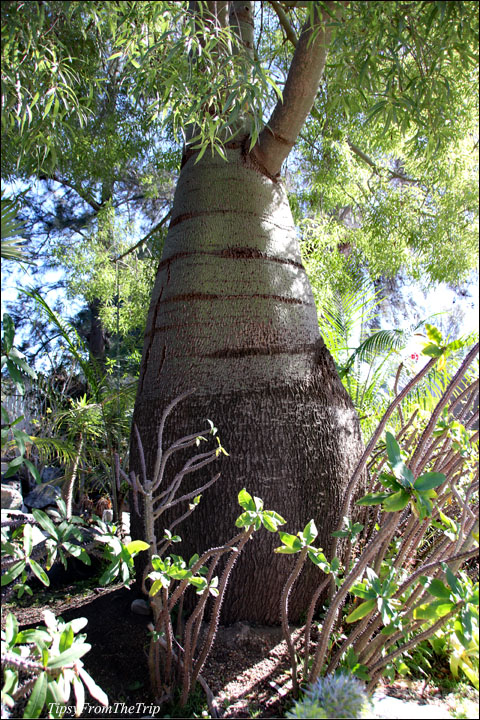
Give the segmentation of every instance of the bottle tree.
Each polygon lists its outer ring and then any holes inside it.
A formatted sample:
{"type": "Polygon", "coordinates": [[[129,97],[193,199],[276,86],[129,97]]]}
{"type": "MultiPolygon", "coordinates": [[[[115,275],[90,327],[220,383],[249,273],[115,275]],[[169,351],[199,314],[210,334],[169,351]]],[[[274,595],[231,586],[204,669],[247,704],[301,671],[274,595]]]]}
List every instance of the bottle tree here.
{"type": "MultiPolygon", "coordinates": [[[[205,498],[181,532],[185,557],[202,547],[221,544],[229,535],[237,512],[235,495],[244,486],[287,518],[291,531],[303,527],[311,516],[317,519],[322,546],[328,551],[332,530],[337,526],[343,492],[362,447],[358,420],[318,331],[317,316],[311,288],[303,266],[289,204],[281,176],[282,165],[291,152],[313,106],[331,46],[358,12],[356,3],[306,3],[307,14],[299,36],[292,39],[294,47],[282,93],[263,128],[253,121],[246,103],[229,118],[227,108],[233,95],[205,97],[201,108],[208,121],[223,115],[222,152],[212,154],[201,147],[202,127],[185,126],[186,145],[169,228],[149,310],[134,419],[146,450],[148,468],[152,469],[156,448],[156,434],[161,412],[168,402],[188,389],[195,392],[172,415],[168,428],[170,440],[196,430],[204,417],[213,419],[230,456],[221,460],[221,480],[205,493],[205,498]]],[[[230,59],[255,62],[254,2],[198,2],[188,4],[200,39],[197,49],[189,48],[192,76],[218,73],[230,59]],[[211,45],[211,57],[219,57],[208,68],[199,51],[229,27],[229,40],[211,45]]],[[[223,620],[278,621],[278,596],[288,571],[285,559],[272,554],[274,538],[264,537],[260,542],[252,543],[238,563],[224,607],[223,620]]],[[[314,571],[301,577],[291,604],[292,617],[299,619],[316,579],[314,571]]],[[[290,3],[271,3],[287,35],[294,32],[287,15],[290,3]]],[[[138,471],[138,456],[133,452],[133,467],[138,471]]]]}
{"type": "MultiPolygon", "coordinates": [[[[151,298],[134,417],[144,448],[148,475],[154,472],[158,426],[165,406],[185,391],[194,391],[170,414],[165,433],[165,445],[213,420],[229,455],[219,457],[221,479],[206,491],[203,500],[181,531],[183,556],[229,539],[237,512],[236,495],[243,486],[288,519],[288,530],[295,532],[314,516],[327,552],[346,483],[362,447],[358,420],[319,333],[313,294],[302,263],[297,236],[281,174],[287,157],[293,170],[314,166],[318,157],[315,193],[302,188],[304,196],[340,218],[346,209],[356,220],[324,246],[324,255],[334,257],[340,246],[362,255],[380,275],[393,257],[396,273],[407,256],[416,257],[432,278],[452,277],[474,257],[470,230],[475,204],[467,182],[451,203],[451,179],[467,165],[476,140],[470,129],[474,98],[478,4],[466,2],[230,2],[29,3],[31,28],[45,22],[41,14],[57,8],[70,21],[54,23],[50,32],[32,32],[15,56],[18,33],[8,33],[4,107],[11,112],[5,128],[8,161],[42,170],[68,143],[72,121],[89,123],[89,98],[106,92],[84,51],[101,37],[117,64],[125,116],[134,118],[138,108],[149,121],[151,147],[168,149],[180,140],[185,148],[168,231],[151,298]],[[454,254],[447,252],[454,220],[460,218],[454,254]],[[452,136],[462,138],[462,153],[450,156],[452,136]],[[442,244],[442,272],[436,272],[435,248],[442,244]],[[31,49],[40,46],[46,60],[39,66],[31,49]],[[72,70],[66,82],[58,82],[58,67],[72,70]],[[41,44],[57,50],[54,60],[41,44]],[[426,167],[432,183],[425,182],[426,167]]],[[[266,534],[243,553],[230,582],[222,619],[278,622],[278,596],[289,566],[272,553],[273,539],[266,534]]],[[[317,577],[305,573],[291,599],[291,618],[299,619],[317,577]]],[[[24,3],[5,3],[10,30],[21,21],[24,3]]],[[[131,470],[141,471],[138,447],[132,442],[131,470]]],[[[185,477],[185,490],[203,483],[198,474],[185,477]]]]}

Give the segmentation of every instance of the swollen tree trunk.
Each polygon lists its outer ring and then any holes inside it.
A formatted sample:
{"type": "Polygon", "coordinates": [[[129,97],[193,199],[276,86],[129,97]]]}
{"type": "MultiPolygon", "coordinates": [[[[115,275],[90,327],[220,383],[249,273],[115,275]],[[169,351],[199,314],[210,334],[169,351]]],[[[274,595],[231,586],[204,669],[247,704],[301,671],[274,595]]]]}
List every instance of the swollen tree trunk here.
{"type": "MultiPolygon", "coordinates": [[[[313,517],[319,529],[319,544],[328,551],[332,531],[338,522],[343,492],[361,448],[359,425],[353,406],[337,375],[334,364],[320,336],[313,296],[302,262],[286,193],[281,183],[267,176],[253,157],[239,147],[227,150],[228,161],[206,155],[195,165],[195,155],[184,164],[177,187],[171,221],[149,311],[134,419],[145,449],[148,470],[151,476],[156,452],[156,436],[163,409],[177,395],[194,388],[195,393],[179,405],[167,423],[164,447],[174,440],[205,427],[205,418],[213,420],[230,457],[219,457],[220,480],[206,491],[198,508],[178,531],[183,540],[174,550],[187,559],[194,553],[224,543],[234,534],[234,522],[240,513],[236,495],[243,487],[264,500],[265,507],[281,513],[289,523],[282,529],[296,534],[313,517]]],[[[227,590],[222,619],[225,623],[244,619],[260,623],[279,623],[279,595],[291,567],[291,557],[272,554],[279,538],[264,530],[256,534],[240,558],[227,590]]],[[[305,573],[292,593],[290,604],[291,619],[298,621],[318,580],[318,570],[305,573]]],[[[211,475],[208,468],[205,475],[185,476],[183,491],[203,484],[211,475]]],[[[138,452],[132,447],[132,468],[139,472],[138,452]]],[[[161,535],[166,524],[164,515],[156,537],[161,535]]],[[[136,518],[133,527],[137,535],[142,526],[136,518]]]]}

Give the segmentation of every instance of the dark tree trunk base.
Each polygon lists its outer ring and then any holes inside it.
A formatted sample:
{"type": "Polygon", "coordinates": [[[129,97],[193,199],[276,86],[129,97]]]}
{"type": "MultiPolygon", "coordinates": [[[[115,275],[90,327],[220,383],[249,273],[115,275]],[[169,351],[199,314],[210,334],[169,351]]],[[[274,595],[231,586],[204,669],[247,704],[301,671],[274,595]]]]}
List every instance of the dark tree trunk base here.
{"type": "MultiPolygon", "coordinates": [[[[237,501],[238,492],[244,487],[251,493],[262,498],[265,508],[279,512],[288,522],[282,529],[295,535],[313,517],[319,532],[317,543],[328,554],[332,539],[330,533],[337,523],[344,490],[359,454],[361,443],[357,420],[348,397],[337,376],[331,356],[320,341],[314,360],[315,370],[304,384],[266,387],[262,390],[226,393],[207,397],[198,393],[184,400],[172,414],[166,426],[164,448],[180,437],[205,427],[207,417],[215,423],[223,446],[229,453],[229,458],[221,455],[214,464],[184,479],[182,491],[189,491],[204,484],[215,472],[222,471],[217,483],[206,490],[199,506],[183,525],[175,529],[183,540],[170,550],[188,559],[195,553],[223,544],[236,534],[235,521],[242,511],[237,501]]],[[[293,566],[294,558],[272,552],[280,544],[278,536],[261,528],[247,545],[234,568],[224,602],[221,621],[226,624],[241,620],[264,624],[279,624],[279,592],[293,566]]],[[[308,563],[293,591],[290,602],[290,616],[293,623],[300,620],[321,577],[319,569],[308,563]]],[[[163,515],[156,536],[162,537],[164,528],[187,508],[177,508],[169,515],[163,515]]],[[[142,438],[152,436],[145,419],[137,424],[142,438]]],[[[145,443],[148,466],[152,467],[155,448],[145,443]]],[[[168,477],[193,452],[168,466],[168,477]]],[[[141,536],[142,529],[134,517],[133,525],[135,537],[141,536]]],[[[151,408],[158,406],[158,399],[151,397],[151,408]]],[[[162,407],[171,399],[166,397],[162,407]]]]}

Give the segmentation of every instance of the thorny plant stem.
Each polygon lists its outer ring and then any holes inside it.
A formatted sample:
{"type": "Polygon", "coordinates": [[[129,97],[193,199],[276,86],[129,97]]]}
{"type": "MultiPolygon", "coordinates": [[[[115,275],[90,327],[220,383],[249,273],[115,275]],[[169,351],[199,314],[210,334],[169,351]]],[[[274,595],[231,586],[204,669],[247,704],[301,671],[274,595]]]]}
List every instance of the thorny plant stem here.
{"type": "MultiPolygon", "coordinates": [[[[161,696],[162,687],[160,671],[160,656],[158,643],[152,638],[150,646],[149,660],[149,664],[151,683],[155,698],[161,696]]],[[[158,628],[154,629],[158,632],[158,628]]]]}
{"type": "Polygon", "coordinates": [[[1,660],[3,665],[10,667],[14,667],[18,669],[30,672],[37,672],[35,673],[45,672],[53,677],[58,676],[61,672],[63,668],[49,668],[41,663],[22,657],[15,653],[8,652],[1,655],[1,660]]]}
{"type": "MultiPolygon", "coordinates": [[[[362,657],[361,662],[370,666],[372,666],[377,663],[380,658],[384,655],[389,648],[400,640],[405,637],[405,633],[401,631],[398,631],[386,638],[382,638],[381,634],[376,636],[373,642],[368,645],[365,658],[362,657]]],[[[421,619],[409,626],[409,633],[415,633],[425,623],[421,619]]]]}
{"type": "Polygon", "coordinates": [[[330,582],[330,578],[328,574],[315,592],[310,603],[305,626],[304,660],[303,673],[303,677],[306,678],[308,671],[308,664],[310,653],[310,642],[312,623],[316,605],[320,596],[327,588],[330,582]]]}
{"type": "Polygon", "coordinates": [[[394,531],[398,524],[400,518],[394,516],[393,514],[387,521],[383,529],[379,531],[377,535],[372,538],[357,561],[355,565],[345,579],[341,587],[338,589],[333,598],[324,620],[317,647],[310,676],[310,681],[313,682],[318,676],[323,665],[331,632],[338,613],[352,585],[361,575],[367,565],[374,556],[379,543],[383,543],[384,539],[394,531]]]}
{"type": "MultiPolygon", "coordinates": [[[[402,361],[398,367],[395,378],[394,382],[393,391],[395,396],[398,395],[398,384],[400,377],[404,365],[402,361]]],[[[398,407],[398,413],[401,425],[404,426],[404,419],[401,404],[398,407]]]]}
{"type": "MultiPolygon", "coordinates": [[[[339,516],[342,518],[348,514],[349,510],[351,497],[367,461],[383,432],[389,418],[398,406],[409,393],[431,369],[437,360],[437,358],[432,358],[425,366],[405,387],[395,398],[387,409],[384,415],[358,463],[356,468],[346,488],[344,500],[339,516]]],[[[338,539],[335,537],[332,548],[332,558],[336,553],[338,539]]],[[[336,529],[341,531],[341,525],[336,529]]]]}
{"type": "MultiPolygon", "coordinates": [[[[355,650],[361,662],[366,664],[378,647],[388,646],[388,641],[382,636],[377,636],[371,643],[371,639],[376,631],[379,630],[383,623],[377,611],[375,611],[368,616],[371,624],[364,638],[360,637],[359,641],[355,646],[355,650]]],[[[439,568],[445,562],[449,564],[454,563],[461,563],[470,558],[475,556],[475,551],[467,551],[451,557],[443,557],[439,559],[422,566],[411,575],[398,589],[392,597],[392,599],[400,599],[405,592],[419,577],[439,568]]],[[[415,589],[410,597],[404,602],[403,609],[404,610],[403,617],[410,617],[413,612],[412,607],[423,593],[424,589],[422,585],[418,585],[415,589]]],[[[349,646],[346,642],[343,651],[349,646]]],[[[430,597],[428,592],[424,598],[430,597]]]]}
{"type": "Polygon", "coordinates": [[[17,702],[29,692],[32,690],[37,680],[37,677],[34,677],[27,682],[15,692],[12,695],[13,701],[17,702]]]}
{"type": "Polygon", "coordinates": [[[382,658],[370,668],[371,680],[367,688],[367,692],[371,693],[374,689],[378,679],[377,671],[381,669],[397,656],[402,654],[412,647],[416,645],[423,640],[431,636],[447,622],[450,618],[455,616],[463,603],[459,601],[450,612],[438,620],[428,629],[411,639],[382,658]]]}
{"type": "Polygon", "coordinates": [[[426,444],[435,427],[443,409],[447,404],[466,371],[475,358],[478,353],[479,347],[478,342],[468,354],[454,377],[451,381],[431,416],[428,424],[418,444],[411,461],[410,468],[414,474],[424,454],[426,444]]]}
{"type": "MultiPolygon", "coordinates": [[[[342,656],[346,651],[350,645],[354,644],[355,640],[360,637],[370,624],[372,620],[372,615],[370,614],[363,619],[344,641],[344,642],[332,656],[327,669],[326,674],[333,673],[339,663],[342,656]]],[[[368,636],[370,637],[371,633],[369,631],[368,636]]]]}
{"type": "Polygon", "coordinates": [[[72,511],[74,488],[84,444],[84,437],[82,433],[80,433],[74,461],[68,474],[64,482],[64,486],[62,488],[62,494],[66,504],[66,515],[68,521],[72,516],[72,511]]]}
{"type": "Polygon", "coordinates": [[[191,677],[193,658],[195,648],[192,644],[192,628],[197,618],[202,616],[208,596],[208,588],[207,588],[191,614],[185,626],[184,641],[182,691],[180,702],[181,707],[185,707],[191,688],[191,677]]]}
{"type": "Polygon", "coordinates": [[[373,635],[380,627],[382,623],[377,610],[373,611],[364,618],[345,640],[341,646],[331,657],[326,673],[333,673],[338,665],[342,656],[346,651],[350,645],[353,645],[356,653],[360,657],[360,651],[362,648],[362,638],[366,638],[369,644],[373,635]],[[358,638],[358,643],[356,643],[358,638]]]}
{"type": "Polygon", "coordinates": [[[478,390],[479,384],[479,380],[478,378],[470,384],[465,389],[458,397],[454,399],[454,400],[449,407],[449,412],[452,413],[455,407],[460,403],[470,394],[472,395],[469,399],[469,405],[472,401],[472,398],[474,394],[478,390]]]}
{"type": "Polygon", "coordinates": [[[205,606],[209,596],[209,588],[213,575],[214,570],[220,557],[218,555],[213,557],[207,577],[207,587],[203,593],[196,607],[190,616],[185,626],[184,639],[184,663],[182,687],[182,694],[180,704],[182,707],[186,705],[191,686],[191,673],[193,661],[193,657],[197,644],[199,628],[204,614],[205,606]]]}
{"type": "Polygon", "coordinates": [[[242,550],[245,545],[251,537],[254,531],[253,525],[244,531],[236,549],[232,549],[232,553],[228,559],[221,577],[218,588],[218,594],[215,600],[211,613],[211,619],[204,644],[197,660],[195,664],[192,676],[192,687],[193,687],[209,653],[218,627],[220,612],[223,601],[225,591],[230,574],[242,550]]]}
{"type": "Polygon", "coordinates": [[[394,560],[394,566],[398,568],[402,565],[408,550],[410,541],[414,534],[418,521],[415,515],[413,513],[408,520],[407,525],[402,534],[402,536],[404,539],[395,559],[394,560]]]}
{"type": "Polygon", "coordinates": [[[295,650],[288,623],[288,599],[293,586],[301,571],[306,559],[308,548],[304,546],[301,550],[293,569],[288,578],[282,591],[280,601],[280,610],[283,633],[287,646],[290,657],[290,661],[292,670],[292,683],[293,697],[297,699],[298,695],[297,667],[295,650]]]}
{"type": "Polygon", "coordinates": [[[174,502],[173,499],[180,487],[185,475],[195,471],[215,460],[216,456],[216,450],[211,450],[211,451],[197,455],[187,461],[180,472],[176,474],[172,482],[167,491],[167,498],[162,500],[162,510],[165,510],[184,499],[180,498],[174,502]]]}
{"type": "Polygon", "coordinates": [[[168,588],[162,588],[162,610],[163,624],[165,635],[167,648],[165,666],[165,677],[167,682],[170,682],[172,654],[172,642],[173,632],[170,613],[168,611],[168,588]]]}
{"type": "MultiPolygon", "coordinates": [[[[198,645],[198,641],[201,625],[203,614],[198,616],[193,632],[192,647],[196,649],[198,645]]],[[[207,581],[209,585],[213,577],[213,574],[222,556],[218,555],[213,557],[211,562],[209,571],[207,581]]]]}
{"type": "MultiPolygon", "coordinates": [[[[198,680],[206,694],[208,705],[210,712],[212,718],[219,718],[219,713],[215,701],[213,694],[210,689],[205,680],[200,674],[198,680]]],[[[181,670],[183,664],[182,660],[173,650],[172,654],[174,661],[178,664],[181,670]]],[[[159,638],[158,645],[165,649],[166,644],[163,638],[159,638]]]]}
{"type": "Polygon", "coordinates": [[[157,487],[163,478],[163,473],[160,473],[160,466],[162,461],[163,433],[167,417],[174,408],[179,403],[194,392],[194,390],[190,390],[173,399],[164,411],[161,418],[157,438],[157,454],[153,476],[153,485],[157,487]]]}
{"type": "MultiPolygon", "coordinates": [[[[181,703],[185,704],[190,690],[198,678],[209,696],[209,706],[213,697],[199,673],[211,648],[218,624],[220,610],[229,575],[242,548],[255,529],[251,526],[237,535],[225,545],[206,551],[189,570],[189,576],[179,583],[170,598],[168,588],[162,588],[160,595],[151,598],[155,624],[151,626],[155,633],[150,645],[149,666],[151,681],[157,698],[171,697],[175,682],[172,676],[172,661],[176,664],[183,677],[181,703]],[[186,624],[184,635],[184,650],[173,636],[171,613],[178,601],[182,607],[184,593],[189,583],[189,579],[211,558],[207,581],[207,587],[186,624]],[[205,641],[197,662],[193,665],[193,659],[214,570],[221,556],[228,552],[231,556],[227,562],[221,578],[205,641]],[[184,656],[183,662],[173,650],[174,641],[184,656]],[[164,650],[163,668],[160,664],[160,647],[164,650]],[[160,629],[164,629],[164,638],[158,636],[160,629]]],[[[181,438],[163,452],[163,433],[167,417],[177,404],[192,393],[187,392],[173,400],[163,412],[157,436],[158,444],[153,479],[147,477],[145,454],[138,428],[134,427],[141,472],[141,481],[133,472],[129,478],[116,462],[117,480],[119,484],[121,474],[131,486],[134,494],[135,507],[138,513],[137,495],[141,494],[144,499],[144,521],[146,538],[150,546],[150,558],[142,579],[142,589],[148,594],[146,583],[148,575],[152,568],[152,556],[158,554],[155,522],[165,510],[194,497],[218,480],[219,474],[194,491],[174,500],[185,474],[193,472],[211,463],[218,456],[218,451],[214,450],[199,454],[187,460],[181,471],[177,473],[167,489],[155,497],[155,491],[163,481],[167,459],[177,450],[183,450],[196,444],[201,433],[197,433],[181,438]]],[[[189,516],[193,508],[189,507],[170,527],[170,531],[189,516]]],[[[171,541],[166,539],[159,550],[163,555],[171,541]]]]}
{"type": "MultiPolygon", "coordinates": [[[[471,483],[471,484],[467,490],[465,497],[465,502],[463,507],[462,516],[460,523],[460,527],[456,547],[457,552],[460,548],[461,544],[464,533],[465,527],[467,520],[467,516],[469,513],[468,503],[473,492],[477,491],[479,486],[478,481],[476,481],[471,483]]],[[[473,519],[478,521],[474,514],[473,519]]]]}
{"type": "MultiPolygon", "coordinates": [[[[242,532],[229,541],[226,545],[210,549],[204,553],[190,569],[193,576],[205,563],[208,559],[217,554],[221,554],[226,550],[230,549],[243,538],[244,532],[242,532]]],[[[187,587],[188,583],[188,579],[182,581],[172,594],[169,601],[169,611],[171,612],[187,587]]]]}
{"type": "MultiPolygon", "coordinates": [[[[469,509],[469,500],[477,484],[473,482],[467,489],[464,502],[459,495],[457,499],[462,510],[458,539],[448,552],[449,544],[448,539],[435,549],[431,556],[432,562],[423,563],[395,593],[393,599],[399,599],[412,584],[421,576],[430,571],[438,575],[439,566],[446,562],[455,573],[463,562],[476,555],[476,551],[470,551],[472,533],[474,520],[467,525],[466,519],[469,509]],[[460,546],[463,552],[458,553],[460,546]]],[[[376,634],[383,624],[378,611],[374,610],[362,620],[332,657],[326,673],[333,672],[345,651],[353,644],[360,661],[369,665],[369,672],[385,665],[385,659],[379,660],[377,655],[402,637],[402,632],[392,636],[387,640],[376,634]]],[[[401,565],[409,552],[415,550],[421,542],[430,523],[426,520],[418,529],[416,517],[409,518],[407,531],[403,533],[404,540],[394,562],[395,567],[401,565]]],[[[453,476],[464,461],[454,452],[445,458],[445,451],[451,443],[448,438],[440,456],[435,463],[435,470],[444,472],[450,480],[452,492],[456,491],[455,485],[461,475],[453,476]]],[[[422,435],[424,451],[417,467],[417,474],[431,461],[434,449],[442,439],[436,439],[427,447],[428,440],[436,425],[431,421],[422,435]]],[[[413,592],[403,606],[405,618],[411,618],[419,598],[423,595],[422,602],[431,597],[420,584],[413,592]]],[[[451,394],[451,390],[461,378],[476,352],[475,349],[463,364],[461,369],[452,381],[439,402],[444,407],[451,394]]],[[[435,510],[437,515],[448,498],[448,494],[441,493],[437,501],[435,510]]],[[[462,393],[462,399],[468,396],[467,403],[475,395],[469,394],[468,389],[462,393]]],[[[414,638],[408,648],[416,644],[422,639],[423,634],[414,638]]],[[[446,622],[446,617],[440,619],[440,626],[446,622]]],[[[472,423],[473,416],[467,421],[468,426],[472,423]]],[[[450,407],[451,410],[457,404],[456,400],[450,407]]],[[[405,434],[405,426],[399,434],[405,434]]],[[[400,652],[407,649],[404,644],[400,652]]],[[[315,666],[310,678],[314,677],[315,666]]],[[[372,689],[378,677],[371,684],[372,689]]],[[[418,446],[415,454],[419,457],[418,446]]],[[[412,433],[411,442],[416,434],[412,433]]],[[[349,589],[353,583],[348,583],[349,589]]],[[[436,413],[437,420],[440,413],[436,413]]],[[[416,627],[423,624],[419,622],[416,627]]],[[[392,652],[388,657],[393,657],[392,652]]]]}
{"type": "MultiPolygon", "coordinates": [[[[215,482],[217,481],[221,474],[216,474],[212,479],[202,486],[174,501],[169,501],[161,506],[154,514],[154,518],[157,519],[166,510],[182,502],[184,502],[192,498],[201,493],[215,482]]],[[[216,455],[210,455],[210,457],[204,462],[198,464],[195,468],[191,468],[188,472],[193,472],[210,463],[215,459],[216,455]]],[[[183,475],[187,473],[183,473],[181,476],[181,480],[183,480],[183,475]]],[[[174,524],[177,524],[181,521],[179,520],[174,524]]]]}
{"type": "MultiPolygon", "coordinates": [[[[208,487],[220,477],[220,473],[219,473],[206,484],[200,487],[189,493],[185,494],[173,502],[170,502],[169,507],[173,507],[173,506],[192,498],[197,494],[201,492],[208,487]]],[[[166,490],[161,496],[156,496],[155,503],[161,502],[161,499],[165,497],[169,494],[170,490],[166,490]]],[[[197,465],[195,469],[200,469],[197,465]]],[[[206,462],[205,465],[210,463],[206,462]]]]}

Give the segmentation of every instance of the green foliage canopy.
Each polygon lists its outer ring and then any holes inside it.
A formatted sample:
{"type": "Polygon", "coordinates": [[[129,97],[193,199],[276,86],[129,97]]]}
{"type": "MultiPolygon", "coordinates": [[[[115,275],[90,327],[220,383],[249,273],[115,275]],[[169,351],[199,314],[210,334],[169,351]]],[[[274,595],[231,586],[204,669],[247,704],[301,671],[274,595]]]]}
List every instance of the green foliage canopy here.
{"type": "MultiPolygon", "coordinates": [[[[93,239],[100,236],[97,213],[111,203],[130,212],[137,196],[146,222],[153,221],[146,204],[147,188],[158,188],[158,177],[178,170],[181,147],[187,135],[196,150],[218,152],[246,125],[253,145],[281,94],[295,44],[314,3],[254,3],[256,16],[255,52],[244,52],[233,27],[215,25],[205,2],[190,12],[188,2],[4,2],[2,5],[2,178],[21,178],[30,182],[35,176],[72,188],[90,212],[89,221],[99,232],[87,232],[80,253],[105,275],[101,296],[105,323],[116,292],[104,256],[110,245],[98,244],[98,257],[93,239]]],[[[379,2],[319,3],[329,13],[333,31],[325,71],[312,111],[286,166],[294,215],[301,228],[304,258],[321,304],[332,290],[348,283],[352,268],[366,268],[371,278],[396,276],[400,271],[425,284],[444,281],[456,284],[466,278],[477,261],[478,173],[478,5],[471,2],[379,2]]],[[[58,243],[57,263],[63,262],[68,244],[58,243]]],[[[69,261],[75,276],[86,279],[69,261]]]]}

